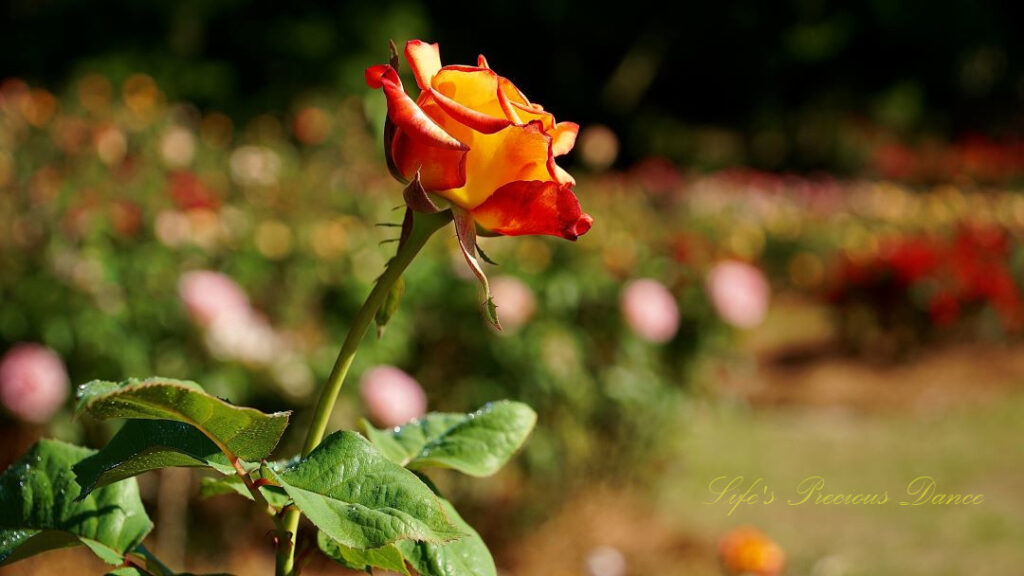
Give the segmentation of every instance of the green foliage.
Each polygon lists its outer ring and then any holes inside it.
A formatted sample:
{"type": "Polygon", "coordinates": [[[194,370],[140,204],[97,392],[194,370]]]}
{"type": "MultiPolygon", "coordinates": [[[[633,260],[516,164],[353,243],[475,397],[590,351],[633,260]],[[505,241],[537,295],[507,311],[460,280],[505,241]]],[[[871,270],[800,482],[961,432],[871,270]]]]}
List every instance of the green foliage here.
{"type": "Polygon", "coordinates": [[[120,567],[106,574],[105,576],[232,576],[225,573],[198,575],[191,573],[179,573],[168,570],[164,567],[154,567],[151,563],[144,568],[133,566],[128,566],[120,567]]]}
{"type": "Polygon", "coordinates": [[[493,559],[486,545],[475,530],[465,522],[450,503],[442,498],[442,505],[458,529],[468,535],[453,541],[442,543],[420,542],[406,540],[396,543],[403,556],[420,576],[496,576],[497,572],[493,559]]]}
{"type": "MultiPolygon", "coordinates": [[[[119,384],[97,380],[79,388],[78,410],[101,419],[120,418],[167,420],[190,424],[207,436],[229,458],[235,457],[250,461],[258,461],[270,455],[288,424],[289,412],[266,414],[252,408],[238,407],[208,394],[197,383],[161,378],[152,378],[144,380],[128,380],[119,384]]],[[[202,452],[202,447],[177,445],[174,450],[179,452],[192,449],[202,452]]],[[[152,439],[157,443],[165,439],[158,437],[152,439]]],[[[122,450],[123,455],[130,456],[130,451],[122,450]]]]}
{"type": "MultiPolygon", "coordinates": [[[[407,563],[421,576],[496,576],[497,572],[494,561],[486,545],[476,531],[462,519],[450,502],[441,497],[441,502],[447,516],[464,535],[457,539],[441,543],[409,540],[402,540],[389,545],[368,550],[360,550],[341,545],[321,531],[318,536],[318,544],[322,552],[339,563],[353,570],[363,570],[371,568],[378,568],[408,575],[407,563]]],[[[424,477],[424,482],[437,494],[436,488],[424,477]]]]}
{"type": "Polygon", "coordinates": [[[105,576],[230,576],[232,575],[222,573],[202,575],[198,575],[191,573],[178,573],[170,571],[152,571],[133,566],[120,567],[106,574],[105,576]]]}
{"type": "Polygon", "coordinates": [[[341,545],[332,539],[321,530],[318,534],[318,547],[326,555],[340,564],[352,570],[359,571],[371,571],[374,567],[408,576],[409,572],[402,553],[394,543],[382,547],[366,550],[361,550],[341,545]]]}
{"type": "Polygon", "coordinates": [[[138,487],[134,480],[100,488],[84,498],[79,498],[80,489],[72,470],[73,465],[92,454],[91,450],[52,440],[42,440],[33,446],[23,457],[0,476],[0,564],[10,563],[55,548],[84,544],[108,564],[120,564],[123,560],[123,555],[141,542],[152,526],[139,498],[138,487]]]}
{"type": "Polygon", "coordinates": [[[213,477],[201,477],[200,484],[199,494],[201,498],[209,498],[222,495],[232,494],[236,494],[251,501],[255,500],[241,478],[236,475],[235,476],[213,477]]]}
{"type": "Polygon", "coordinates": [[[223,474],[233,475],[237,472],[217,445],[195,427],[186,423],[161,420],[131,420],[126,423],[103,449],[75,465],[74,470],[78,482],[83,488],[81,498],[99,487],[152,470],[168,467],[209,467],[223,474]]]}
{"type": "Polygon", "coordinates": [[[501,401],[488,404],[476,412],[468,414],[432,413],[396,429],[378,430],[364,420],[363,427],[370,440],[392,461],[412,469],[432,467],[451,468],[475,477],[490,476],[499,470],[523,444],[534,427],[537,417],[535,412],[525,404],[509,401],[501,401]]]}
{"type": "MultiPolygon", "coordinates": [[[[143,119],[127,104],[118,78],[102,111],[83,109],[79,85],[71,83],[46,129],[30,128],[16,108],[1,111],[13,171],[0,201],[0,219],[13,224],[0,230],[0,350],[18,341],[35,341],[54,347],[76,379],[118,379],[136,374],[159,374],[201,382],[207,393],[268,411],[310,405],[315,382],[325,379],[356,310],[394,249],[377,243],[395,234],[376,225],[399,222],[400,186],[386,178],[377,134],[363,129],[367,112],[379,121],[386,115],[383,101],[303,100],[294,111],[321,111],[329,121],[327,139],[312,145],[298,137],[293,116],[265,116],[251,125],[231,123],[222,139],[214,129],[223,116],[180,114],[172,95],[143,119]],[[232,329],[227,340],[183,305],[178,291],[183,273],[198,269],[222,271],[246,293],[252,308],[289,345],[270,354],[239,352],[232,329]],[[77,149],[64,143],[78,125],[93,135],[113,130],[126,140],[129,162],[100,157],[91,143],[77,149]],[[169,165],[163,155],[165,137],[189,135],[195,154],[185,165],[169,165]],[[256,148],[273,168],[266,180],[252,181],[243,161],[256,148]]],[[[388,322],[388,337],[360,349],[336,415],[352,420],[345,410],[361,373],[374,365],[393,364],[415,375],[438,412],[464,412],[499,397],[527,402],[545,423],[514,463],[529,474],[527,504],[544,508],[562,497],[560,480],[581,477],[581,471],[616,473],[636,469],[623,463],[627,455],[648,453],[665,444],[664,424],[678,419],[679,397],[701,343],[717,333],[695,266],[672,259],[673,235],[696,226],[675,200],[649,200],[635,180],[599,179],[578,174],[581,202],[599,224],[576,244],[540,237],[477,238],[480,260],[484,249],[501,267],[481,263],[496,286],[511,278],[521,280],[534,299],[533,313],[515,324],[512,304],[494,295],[506,326],[502,335],[488,329],[478,310],[479,287],[465,276],[463,257],[439,234],[403,275],[408,287],[399,310],[388,322]],[[685,318],[678,338],[666,346],[647,345],[631,335],[615,306],[623,278],[658,277],[679,297],[685,318]]],[[[91,442],[108,436],[86,419],[64,425],[61,434],[91,442]]]]}
{"type": "MultiPolygon", "coordinates": [[[[200,498],[208,498],[229,494],[237,494],[251,501],[255,500],[242,479],[236,475],[231,476],[211,477],[203,477],[200,482],[200,498]]],[[[269,505],[278,510],[283,509],[291,500],[281,488],[275,486],[265,485],[258,488],[269,505]]]]}
{"type": "MultiPolygon", "coordinates": [[[[501,401],[489,404],[471,414],[432,413],[396,429],[378,430],[363,420],[365,432],[382,455],[396,464],[410,468],[437,467],[451,468],[473,476],[488,476],[498,471],[527,439],[536,421],[536,413],[523,403],[501,401]]],[[[486,545],[475,530],[462,519],[451,503],[441,497],[430,481],[424,477],[413,475],[425,488],[436,496],[446,517],[460,534],[457,538],[442,541],[414,538],[400,539],[382,546],[355,546],[341,543],[322,529],[318,536],[318,546],[327,556],[353,570],[370,570],[377,568],[409,575],[406,563],[422,576],[496,576],[495,564],[486,545]]],[[[357,436],[347,433],[354,443],[357,436]]]]}
{"type": "Polygon", "coordinates": [[[438,497],[416,476],[388,459],[359,434],[345,431],[331,434],[306,458],[280,473],[265,465],[261,470],[265,477],[284,488],[295,504],[316,526],[343,545],[364,550],[380,547],[404,539],[444,542],[464,535],[449,520],[438,497]]]}

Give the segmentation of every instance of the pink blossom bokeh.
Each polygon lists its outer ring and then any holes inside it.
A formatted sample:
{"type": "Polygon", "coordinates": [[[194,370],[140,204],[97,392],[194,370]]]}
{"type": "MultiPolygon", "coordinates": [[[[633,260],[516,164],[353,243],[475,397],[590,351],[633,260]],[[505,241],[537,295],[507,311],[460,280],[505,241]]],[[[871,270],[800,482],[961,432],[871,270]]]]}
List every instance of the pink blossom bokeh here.
{"type": "Polygon", "coordinates": [[[706,280],[706,289],[712,306],[723,321],[737,328],[751,328],[761,323],[764,319],[768,309],[770,298],[770,287],[764,274],[757,268],[744,262],[733,260],[725,260],[716,264],[708,274],[706,280]]]}
{"type": "Polygon", "coordinates": [[[510,276],[499,276],[490,281],[490,287],[492,296],[497,309],[498,316],[504,330],[508,333],[513,333],[526,324],[535,314],[537,307],[536,299],[531,289],[523,282],[517,278],[510,276]]]}
{"type": "Polygon", "coordinates": [[[0,361],[0,402],[8,412],[18,419],[28,423],[39,424],[48,422],[64,403],[69,393],[69,381],[64,364],[58,354],[49,348],[38,344],[27,343],[17,345],[6,352],[0,361]]]}
{"type": "Polygon", "coordinates": [[[673,294],[661,283],[656,280],[648,278],[640,278],[627,283],[623,289],[620,298],[620,305],[622,313],[631,330],[642,339],[654,343],[663,343],[672,339],[678,330],[680,321],[679,309],[673,294]]]}
{"type": "Polygon", "coordinates": [[[360,392],[370,418],[377,426],[392,427],[402,425],[410,420],[423,416],[427,408],[427,398],[419,383],[407,373],[393,366],[381,365],[370,369],[363,374],[360,384],[360,392]]]}
{"type": "Polygon", "coordinates": [[[179,294],[190,316],[200,325],[209,326],[224,318],[237,318],[249,316],[251,312],[250,302],[243,289],[230,277],[217,271],[197,270],[184,273],[179,280],[179,294]]]}

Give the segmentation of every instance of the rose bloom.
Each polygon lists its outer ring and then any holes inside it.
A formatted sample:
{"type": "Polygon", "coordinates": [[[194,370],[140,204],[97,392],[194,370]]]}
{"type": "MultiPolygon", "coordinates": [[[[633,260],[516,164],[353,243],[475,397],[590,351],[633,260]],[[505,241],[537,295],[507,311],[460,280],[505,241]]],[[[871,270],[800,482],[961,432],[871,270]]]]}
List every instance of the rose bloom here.
{"type": "Polygon", "coordinates": [[[762,323],[767,312],[770,296],[770,287],[763,273],[752,265],[738,261],[726,260],[715,265],[709,273],[706,280],[706,289],[716,313],[727,323],[738,328],[750,328],[762,323]]]}
{"type": "Polygon", "coordinates": [[[498,308],[504,330],[508,333],[514,332],[527,323],[535,314],[537,306],[536,299],[531,289],[523,281],[511,276],[500,276],[490,281],[491,293],[495,304],[498,308]]]}
{"type": "Polygon", "coordinates": [[[400,369],[393,366],[383,365],[372,368],[363,374],[360,384],[360,392],[370,418],[377,425],[387,427],[399,426],[413,419],[424,415],[427,407],[426,395],[416,380],[400,369]]]}
{"type": "Polygon", "coordinates": [[[39,424],[47,422],[61,408],[69,393],[69,383],[64,364],[55,351],[38,344],[19,344],[10,349],[0,360],[0,402],[12,415],[25,422],[39,424]]]}
{"type": "Polygon", "coordinates": [[[620,303],[622,314],[630,328],[640,338],[653,343],[663,343],[671,340],[678,330],[680,321],[679,309],[674,296],[663,284],[654,279],[642,278],[630,282],[624,287],[620,297],[620,303]]]}
{"type": "Polygon", "coordinates": [[[583,212],[573,191],[574,179],[556,164],[555,158],[568,153],[574,146],[579,127],[573,122],[558,122],[538,104],[532,103],[512,82],[491,70],[481,55],[476,66],[442,66],[438,45],[415,40],[406,43],[405,54],[421,92],[416,102],[407,95],[396,70],[388,65],[377,65],[366,70],[366,81],[371,88],[382,88],[387,99],[389,126],[385,133],[388,164],[395,176],[402,180],[412,180],[418,172],[423,189],[449,200],[454,206],[468,211],[477,224],[490,231],[506,235],[548,234],[573,240],[590,230],[592,218],[583,212]]]}
{"type": "Polygon", "coordinates": [[[719,559],[726,573],[732,575],[778,576],[784,569],[786,557],[784,552],[780,546],[757,529],[749,526],[743,526],[730,531],[721,538],[718,545],[719,559]]]}
{"type": "Polygon", "coordinates": [[[242,288],[230,277],[218,272],[199,270],[187,272],[179,279],[179,294],[189,314],[197,324],[205,327],[224,320],[243,319],[248,317],[252,312],[249,300],[242,288]]]}

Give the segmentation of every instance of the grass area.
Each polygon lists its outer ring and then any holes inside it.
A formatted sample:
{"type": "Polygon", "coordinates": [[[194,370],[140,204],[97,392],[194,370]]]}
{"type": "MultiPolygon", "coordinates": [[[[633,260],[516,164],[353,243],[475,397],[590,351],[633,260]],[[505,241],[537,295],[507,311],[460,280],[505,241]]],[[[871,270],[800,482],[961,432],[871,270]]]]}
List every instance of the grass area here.
{"type": "Polygon", "coordinates": [[[659,493],[661,510],[678,511],[679,528],[692,533],[717,535],[742,524],[754,524],[781,543],[790,557],[788,574],[826,576],[892,575],[911,576],[1014,574],[1024,571],[1024,394],[1017,391],[1003,401],[959,405],[925,415],[910,411],[867,415],[842,409],[794,408],[752,411],[739,405],[706,404],[693,409],[683,443],[683,460],[663,473],[659,493]],[[984,494],[982,504],[901,506],[898,502],[916,500],[907,494],[908,483],[922,475],[934,478],[937,493],[984,494]],[[821,494],[888,494],[886,504],[813,504],[788,505],[803,498],[797,488],[808,476],[821,476],[826,484],[821,494]],[[714,489],[720,490],[733,478],[742,477],[741,495],[760,477],[755,504],[740,504],[730,515],[729,492],[718,503],[708,485],[721,476],[714,489]],[[766,485],[775,495],[771,504],[761,487],[766,485]]]}

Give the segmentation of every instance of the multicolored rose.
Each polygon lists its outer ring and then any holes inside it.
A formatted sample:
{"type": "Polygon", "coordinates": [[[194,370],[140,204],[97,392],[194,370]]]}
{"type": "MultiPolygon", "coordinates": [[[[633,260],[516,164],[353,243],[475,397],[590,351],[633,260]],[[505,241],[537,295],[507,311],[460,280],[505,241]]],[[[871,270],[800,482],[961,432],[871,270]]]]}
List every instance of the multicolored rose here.
{"type": "Polygon", "coordinates": [[[393,176],[404,182],[417,179],[423,190],[448,200],[452,205],[468,212],[472,219],[483,228],[502,235],[552,235],[574,240],[588,231],[594,220],[583,212],[573,190],[574,178],[556,164],[556,157],[567,154],[574,146],[579,126],[571,122],[556,122],[554,116],[529,99],[509,80],[492,71],[482,55],[476,66],[442,65],[438,45],[412,39],[404,49],[421,93],[415,102],[405,91],[397,71],[397,57],[391,64],[374,66],[366,70],[366,82],[370,87],[383,90],[387,100],[389,124],[385,132],[386,157],[393,176]]]}

